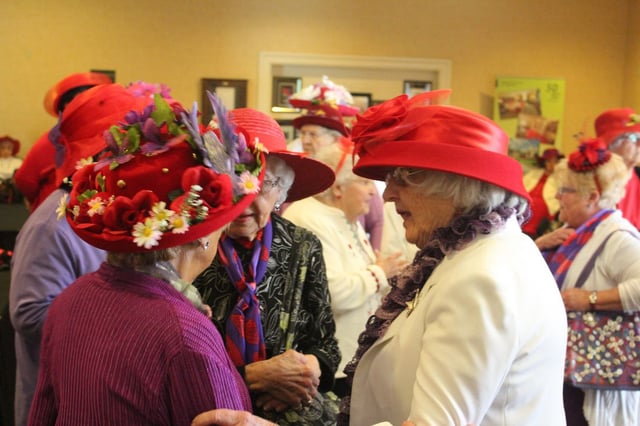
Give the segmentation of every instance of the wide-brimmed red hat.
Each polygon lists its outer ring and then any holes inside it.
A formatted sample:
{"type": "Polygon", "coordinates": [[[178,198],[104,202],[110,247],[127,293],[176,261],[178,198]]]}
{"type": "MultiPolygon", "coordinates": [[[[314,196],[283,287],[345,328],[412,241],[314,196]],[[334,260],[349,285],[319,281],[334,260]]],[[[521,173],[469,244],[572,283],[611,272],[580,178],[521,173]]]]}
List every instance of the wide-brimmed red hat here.
{"type": "Polygon", "coordinates": [[[287,201],[292,202],[322,192],[333,184],[335,176],[331,168],[321,162],[307,156],[306,154],[287,150],[286,140],[282,129],[274,119],[259,111],[248,108],[239,108],[230,112],[230,120],[235,124],[238,131],[243,133],[247,140],[252,140],[263,145],[268,150],[268,156],[273,156],[281,159],[295,172],[295,179],[288,192],[287,201]]]}
{"type": "Polygon", "coordinates": [[[640,133],[640,117],[632,108],[621,108],[617,109],[612,109],[605,111],[598,116],[595,121],[595,126],[596,136],[602,139],[608,146],[619,136],[625,133],[640,133]]]}
{"type": "Polygon", "coordinates": [[[103,133],[114,124],[124,120],[125,115],[130,111],[142,109],[153,102],[152,98],[146,97],[138,97],[118,84],[110,84],[106,85],[99,85],[79,94],[68,106],[63,113],[58,124],[50,134],[50,138],[56,147],[57,152],[56,163],[56,182],[58,186],[74,173],[83,161],[90,161],[91,157],[105,149],[106,145],[103,133]]]}
{"type": "Polygon", "coordinates": [[[105,74],[93,72],[86,72],[84,73],[78,73],[70,75],[61,80],[48,90],[44,99],[44,107],[47,112],[54,117],[58,117],[59,105],[61,99],[63,95],[71,90],[82,87],[91,87],[103,84],[109,84],[114,82],[105,74]]]}
{"type": "Polygon", "coordinates": [[[134,110],[127,114],[124,124],[114,119],[114,126],[103,134],[109,151],[96,163],[87,165],[74,174],[68,204],[62,203],[60,213],[65,214],[73,230],[86,242],[104,250],[118,252],[140,252],[163,249],[184,244],[210,234],[230,222],[248,206],[259,192],[264,177],[265,167],[264,153],[236,133],[228,122],[224,108],[219,104],[213,107],[222,131],[221,141],[211,128],[201,135],[196,113],[187,114],[182,107],[174,101],[171,105],[159,95],[155,95],[153,107],[134,110]]]}
{"type": "Polygon", "coordinates": [[[7,135],[8,136],[1,136],[0,139],[0,144],[9,143],[13,144],[12,145],[12,155],[14,156],[19,152],[20,148],[20,144],[19,140],[12,138],[11,137],[7,135]]]}
{"type": "Polygon", "coordinates": [[[529,199],[522,182],[522,169],[519,163],[507,155],[509,138],[497,124],[482,115],[460,108],[442,105],[432,105],[433,98],[443,96],[441,91],[420,94],[410,98],[405,94],[370,108],[358,118],[353,128],[351,138],[355,144],[354,156],[358,159],[353,171],[358,175],[378,180],[384,180],[388,172],[397,167],[408,167],[453,173],[487,182],[529,199]]]}

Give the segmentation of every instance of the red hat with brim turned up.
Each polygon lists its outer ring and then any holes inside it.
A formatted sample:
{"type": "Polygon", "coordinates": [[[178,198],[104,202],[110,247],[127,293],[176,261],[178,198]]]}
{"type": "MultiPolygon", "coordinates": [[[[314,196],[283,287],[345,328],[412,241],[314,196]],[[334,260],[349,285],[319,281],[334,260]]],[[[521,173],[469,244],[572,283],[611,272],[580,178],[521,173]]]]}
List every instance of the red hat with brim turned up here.
{"type": "Polygon", "coordinates": [[[387,173],[397,167],[406,167],[447,172],[480,180],[505,189],[529,200],[529,196],[522,183],[522,169],[519,163],[507,155],[509,138],[497,124],[482,115],[456,107],[432,104],[433,98],[442,94],[430,92],[410,97],[402,95],[370,108],[358,118],[352,132],[351,138],[355,144],[354,156],[358,159],[354,167],[354,173],[371,179],[384,180],[387,173]]]}

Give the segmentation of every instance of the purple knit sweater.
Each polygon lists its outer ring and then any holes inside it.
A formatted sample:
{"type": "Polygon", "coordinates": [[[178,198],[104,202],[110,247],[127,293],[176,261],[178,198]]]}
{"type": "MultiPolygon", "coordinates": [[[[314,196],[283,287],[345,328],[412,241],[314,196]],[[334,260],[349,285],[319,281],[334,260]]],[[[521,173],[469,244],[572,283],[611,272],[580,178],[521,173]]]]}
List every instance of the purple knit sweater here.
{"type": "Polygon", "coordinates": [[[45,324],[41,353],[41,365],[37,388],[29,416],[29,425],[94,425],[101,424],[134,425],[188,425],[197,414],[215,408],[229,408],[252,411],[249,395],[242,379],[229,359],[220,336],[211,322],[169,284],[148,275],[103,263],[98,271],[81,277],[58,296],[51,306],[45,324]]]}

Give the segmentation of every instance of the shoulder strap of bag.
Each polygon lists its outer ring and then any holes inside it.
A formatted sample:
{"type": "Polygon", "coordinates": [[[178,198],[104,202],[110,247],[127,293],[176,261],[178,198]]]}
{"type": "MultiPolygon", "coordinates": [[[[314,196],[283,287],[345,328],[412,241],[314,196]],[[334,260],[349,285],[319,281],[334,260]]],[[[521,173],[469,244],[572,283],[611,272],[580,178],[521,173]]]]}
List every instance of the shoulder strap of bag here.
{"type": "Polygon", "coordinates": [[[612,232],[604,239],[600,245],[592,255],[588,262],[585,265],[576,283],[575,288],[581,288],[586,280],[586,279],[591,272],[595,263],[596,259],[601,253],[606,243],[611,236],[616,232],[620,231],[624,231],[628,232],[633,235],[635,235],[629,231],[624,229],[620,229],[612,232]]]}

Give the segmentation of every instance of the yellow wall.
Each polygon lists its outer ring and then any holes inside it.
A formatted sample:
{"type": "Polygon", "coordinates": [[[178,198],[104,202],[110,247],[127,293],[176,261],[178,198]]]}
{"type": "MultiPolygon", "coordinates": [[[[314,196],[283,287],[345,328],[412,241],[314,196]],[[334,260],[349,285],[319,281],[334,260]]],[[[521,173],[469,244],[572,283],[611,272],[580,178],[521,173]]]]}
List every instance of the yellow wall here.
{"type": "Polygon", "coordinates": [[[248,104],[255,107],[258,55],[262,51],[451,59],[452,63],[452,104],[490,115],[495,76],[563,78],[567,81],[564,140],[564,151],[575,148],[571,135],[583,129],[592,134],[592,120],[601,110],[623,104],[640,107],[640,83],[636,78],[640,57],[640,8],[637,0],[327,0],[232,0],[113,0],[102,2],[82,0],[1,0],[0,11],[0,134],[9,134],[23,141],[22,156],[37,136],[55,122],[42,109],[43,94],[57,80],[70,73],[93,69],[116,69],[118,81],[124,83],[140,79],[168,84],[174,97],[187,105],[199,98],[201,77],[249,79],[248,104]]]}

